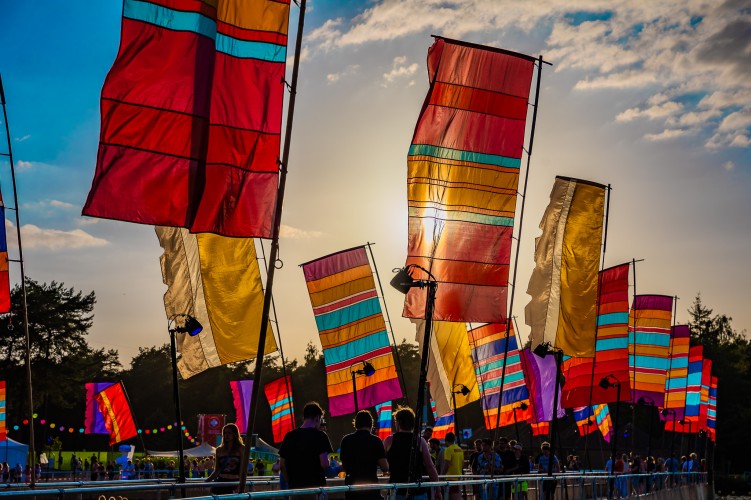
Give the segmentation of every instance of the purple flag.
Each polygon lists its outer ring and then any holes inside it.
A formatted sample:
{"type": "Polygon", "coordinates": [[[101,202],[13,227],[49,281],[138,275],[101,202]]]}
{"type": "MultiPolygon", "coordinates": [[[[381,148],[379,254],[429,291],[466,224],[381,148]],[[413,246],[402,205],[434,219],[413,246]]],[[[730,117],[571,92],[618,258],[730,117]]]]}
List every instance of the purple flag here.
{"type": "Polygon", "coordinates": [[[253,380],[239,380],[237,381],[230,381],[230,385],[232,393],[236,417],[236,424],[238,427],[241,434],[245,433],[248,419],[248,415],[250,408],[251,396],[253,384],[253,380]]]}
{"type": "Polygon", "coordinates": [[[94,398],[95,395],[114,384],[113,382],[91,382],[85,384],[86,394],[86,404],[84,430],[84,434],[110,434],[105,425],[104,417],[100,411],[97,401],[94,398]]]}
{"type": "MultiPolygon", "coordinates": [[[[554,391],[556,376],[556,364],[554,355],[549,355],[544,358],[539,357],[528,349],[520,350],[523,371],[527,384],[531,406],[533,410],[533,417],[535,422],[548,422],[552,420],[554,391]]],[[[561,406],[560,384],[558,390],[558,399],[557,415],[560,419],[565,416],[565,411],[561,406]]]]}

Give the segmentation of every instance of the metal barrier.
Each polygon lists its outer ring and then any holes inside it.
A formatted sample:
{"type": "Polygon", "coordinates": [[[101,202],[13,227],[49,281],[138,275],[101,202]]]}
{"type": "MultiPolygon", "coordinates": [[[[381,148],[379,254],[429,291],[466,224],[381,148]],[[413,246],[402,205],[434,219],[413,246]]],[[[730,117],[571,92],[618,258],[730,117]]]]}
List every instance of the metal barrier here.
{"type": "MultiPolygon", "coordinates": [[[[310,489],[257,491],[258,487],[278,488],[278,477],[249,478],[250,493],[224,495],[194,496],[218,484],[189,479],[185,484],[167,480],[132,480],[87,482],[83,481],[39,484],[32,490],[22,484],[4,484],[5,490],[0,490],[0,498],[27,498],[32,496],[44,498],[74,499],[91,498],[122,500],[143,498],[147,493],[150,498],[161,498],[164,493],[171,498],[188,497],[199,499],[221,498],[226,500],[247,499],[273,499],[312,495],[336,498],[347,492],[354,492],[378,490],[385,492],[388,500],[397,500],[397,491],[416,487],[429,488],[442,488],[444,499],[449,499],[449,488],[459,486],[463,499],[488,500],[504,499],[515,500],[591,500],[608,499],[612,488],[614,498],[627,498],[706,482],[706,473],[619,474],[612,476],[606,473],[590,472],[555,474],[551,477],[539,474],[520,476],[503,476],[492,479],[481,476],[442,476],[442,480],[435,482],[393,484],[383,483],[368,485],[337,485],[310,489]]],[[[222,482],[221,486],[237,486],[237,482],[222,482]]],[[[342,483],[342,479],[331,482],[342,483]]]]}

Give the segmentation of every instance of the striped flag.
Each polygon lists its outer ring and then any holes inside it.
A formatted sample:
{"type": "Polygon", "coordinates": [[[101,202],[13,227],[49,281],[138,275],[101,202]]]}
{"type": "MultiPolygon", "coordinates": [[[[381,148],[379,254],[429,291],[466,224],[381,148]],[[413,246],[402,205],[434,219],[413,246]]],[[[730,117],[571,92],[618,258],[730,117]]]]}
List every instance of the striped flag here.
{"type": "Polygon", "coordinates": [[[4,441],[7,437],[6,416],[6,381],[0,381],[0,441],[4,441]]]}
{"type": "Polygon", "coordinates": [[[295,421],[292,394],[291,378],[288,374],[288,376],[280,378],[266,384],[264,390],[267,399],[271,410],[271,419],[273,438],[276,443],[282,442],[284,437],[287,433],[295,428],[295,421]]]}
{"type": "Polygon", "coordinates": [[[241,434],[245,434],[248,419],[248,415],[250,408],[251,397],[253,384],[253,380],[238,380],[236,381],[230,381],[230,386],[233,397],[233,402],[235,410],[236,419],[235,423],[238,427],[241,434]]]}
{"type": "Polygon", "coordinates": [[[95,398],[95,395],[114,384],[113,382],[91,382],[85,384],[86,394],[86,403],[84,429],[84,434],[110,434],[105,425],[104,417],[100,411],[99,406],[95,398]]]}
{"type": "Polygon", "coordinates": [[[122,382],[118,382],[108,387],[96,394],[95,398],[99,406],[99,410],[103,416],[105,425],[110,434],[109,445],[113,445],[131,438],[137,436],[137,428],[131,408],[122,382]]]}
{"type": "Polygon", "coordinates": [[[435,424],[433,430],[432,437],[439,439],[445,439],[446,434],[449,432],[455,432],[454,413],[455,412],[451,411],[444,415],[440,416],[435,420],[435,424]]]}
{"type": "Polygon", "coordinates": [[[392,434],[392,402],[390,401],[377,405],[376,404],[377,420],[377,436],[382,440],[392,434]]]}

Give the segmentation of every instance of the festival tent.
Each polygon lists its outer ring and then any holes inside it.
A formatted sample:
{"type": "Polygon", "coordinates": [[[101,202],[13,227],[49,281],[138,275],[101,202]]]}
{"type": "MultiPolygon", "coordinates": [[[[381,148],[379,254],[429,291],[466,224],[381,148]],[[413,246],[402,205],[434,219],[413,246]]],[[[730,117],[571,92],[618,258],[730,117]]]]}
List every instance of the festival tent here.
{"type": "Polygon", "coordinates": [[[19,463],[23,467],[27,464],[28,449],[28,445],[17,442],[7,437],[6,441],[0,442],[0,462],[7,462],[12,467],[19,463]]]}
{"type": "MultiPolygon", "coordinates": [[[[214,456],[216,449],[207,442],[205,442],[196,447],[184,450],[184,455],[191,457],[203,457],[214,456]]],[[[178,451],[158,451],[146,450],[146,453],[151,456],[160,457],[178,457],[178,451]]]]}

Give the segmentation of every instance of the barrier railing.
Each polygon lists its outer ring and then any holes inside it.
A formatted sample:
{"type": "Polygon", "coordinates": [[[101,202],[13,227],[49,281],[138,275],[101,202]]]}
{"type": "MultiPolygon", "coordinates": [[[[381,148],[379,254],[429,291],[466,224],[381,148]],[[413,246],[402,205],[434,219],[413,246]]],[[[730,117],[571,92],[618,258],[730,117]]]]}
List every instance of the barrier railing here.
{"type": "Polygon", "coordinates": [[[204,492],[214,486],[238,486],[236,482],[211,483],[190,479],[183,483],[166,480],[79,481],[39,484],[32,490],[22,484],[0,484],[0,498],[21,498],[34,496],[42,498],[92,498],[121,500],[143,498],[147,492],[154,498],[160,498],[163,492],[173,497],[187,497],[199,499],[220,498],[230,500],[253,498],[257,500],[296,497],[303,495],[316,495],[321,498],[342,496],[347,492],[356,492],[378,490],[384,492],[389,500],[396,500],[398,490],[402,493],[409,488],[441,488],[445,499],[449,499],[449,488],[459,486],[463,499],[490,500],[501,498],[517,500],[571,500],[625,498],[706,482],[706,473],[677,473],[621,474],[612,476],[603,472],[582,473],[563,473],[550,476],[538,474],[519,476],[502,476],[491,479],[483,476],[442,476],[439,482],[405,483],[395,484],[383,483],[368,485],[338,485],[342,480],[330,481],[334,485],[318,488],[287,490],[278,490],[278,477],[272,476],[249,478],[250,493],[205,496],[204,492]],[[257,491],[260,487],[273,488],[266,491],[257,491]]]}

